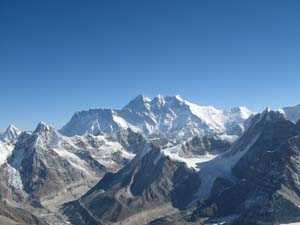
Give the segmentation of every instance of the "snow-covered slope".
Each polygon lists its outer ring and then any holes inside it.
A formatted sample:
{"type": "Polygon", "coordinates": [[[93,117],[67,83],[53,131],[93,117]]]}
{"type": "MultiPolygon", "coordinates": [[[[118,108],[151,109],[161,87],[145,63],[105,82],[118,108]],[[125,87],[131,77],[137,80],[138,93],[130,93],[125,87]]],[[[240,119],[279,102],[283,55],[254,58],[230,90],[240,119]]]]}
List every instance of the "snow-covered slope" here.
{"type": "Polygon", "coordinates": [[[281,110],[285,113],[285,114],[287,118],[288,119],[292,121],[297,122],[300,118],[300,104],[299,104],[295,106],[285,107],[281,110]]]}
{"type": "Polygon", "coordinates": [[[223,110],[217,109],[211,106],[199,106],[182,99],[180,96],[157,96],[151,100],[141,95],[139,95],[121,110],[105,109],[93,109],[86,111],[77,112],[65,126],[61,129],[61,133],[68,136],[80,135],[88,133],[95,135],[104,134],[109,134],[122,129],[130,128],[141,133],[149,138],[154,137],[164,137],[179,140],[185,140],[196,135],[202,136],[210,134],[219,134],[240,135],[243,130],[243,122],[252,114],[246,107],[238,107],[227,110],[223,110]]]}
{"type": "Polygon", "coordinates": [[[6,161],[8,157],[11,153],[13,149],[13,146],[10,145],[6,143],[0,141],[0,166],[6,161]]]}
{"type": "Polygon", "coordinates": [[[223,138],[212,136],[208,136],[200,137],[196,136],[196,137],[182,143],[175,145],[163,146],[161,151],[165,155],[169,156],[173,160],[184,162],[186,163],[188,167],[199,171],[199,164],[205,162],[209,161],[213,159],[224,152],[228,150],[232,144],[231,140],[221,139],[223,138]]]}
{"type": "Polygon", "coordinates": [[[5,162],[11,153],[18,138],[21,133],[22,132],[13,125],[9,125],[6,129],[5,131],[0,133],[0,166],[5,162]]]}

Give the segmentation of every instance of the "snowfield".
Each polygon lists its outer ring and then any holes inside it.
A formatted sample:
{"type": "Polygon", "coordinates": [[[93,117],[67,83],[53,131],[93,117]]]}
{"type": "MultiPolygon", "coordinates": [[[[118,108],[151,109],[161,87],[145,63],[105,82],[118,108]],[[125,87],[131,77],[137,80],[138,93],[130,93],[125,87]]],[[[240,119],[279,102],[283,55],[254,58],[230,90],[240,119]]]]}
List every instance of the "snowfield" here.
{"type": "Polygon", "coordinates": [[[198,171],[200,171],[199,164],[205,162],[209,161],[218,156],[216,155],[208,154],[201,156],[188,157],[184,157],[182,151],[182,145],[176,145],[176,146],[164,149],[162,149],[162,153],[167,156],[174,160],[184,162],[186,163],[188,167],[193,168],[198,171]]]}

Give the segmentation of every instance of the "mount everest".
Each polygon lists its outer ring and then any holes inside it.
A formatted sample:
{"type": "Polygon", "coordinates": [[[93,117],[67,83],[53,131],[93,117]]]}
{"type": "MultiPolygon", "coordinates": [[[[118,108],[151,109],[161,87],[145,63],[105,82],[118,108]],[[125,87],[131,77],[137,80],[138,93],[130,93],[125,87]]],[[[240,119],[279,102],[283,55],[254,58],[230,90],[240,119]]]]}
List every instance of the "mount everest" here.
{"type": "Polygon", "coordinates": [[[142,134],[148,138],[165,138],[179,140],[184,140],[197,135],[205,135],[214,134],[240,135],[243,130],[243,122],[252,114],[246,107],[238,107],[226,110],[220,110],[210,106],[199,106],[184,100],[178,96],[157,96],[151,100],[141,95],[139,95],[120,110],[104,109],[94,109],[86,111],[77,112],[65,126],[59,131],[66,136],[81,135],[87,133],[95,135],[102,134],[110,134],[117,130],[130,128],[134,131],[142,134]]]}

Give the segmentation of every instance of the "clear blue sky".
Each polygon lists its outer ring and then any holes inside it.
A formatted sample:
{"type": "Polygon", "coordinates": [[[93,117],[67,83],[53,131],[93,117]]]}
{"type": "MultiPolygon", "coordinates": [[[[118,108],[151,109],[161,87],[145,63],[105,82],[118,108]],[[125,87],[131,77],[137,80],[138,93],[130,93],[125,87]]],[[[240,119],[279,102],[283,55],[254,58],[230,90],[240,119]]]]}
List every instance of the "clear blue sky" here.
{"type": "Polygon", "coordinates": [[[158,94],[169,95],[179,94],[184,98],[201,105],[213,105],[220,108],[226,108],[242,104],[257,112],[267,106],[275,108],[300,103],[300,0],[135,0],[80,0],[0,0],[0,93],[1,97],[0,112],[0,128],[5,128],[10,122],[23,129],[31,129],[41,120],[58,127],[66,123],[75,111],[98,107],[107,107],[120,108],[139,93],[152,97],[158,94]]]}

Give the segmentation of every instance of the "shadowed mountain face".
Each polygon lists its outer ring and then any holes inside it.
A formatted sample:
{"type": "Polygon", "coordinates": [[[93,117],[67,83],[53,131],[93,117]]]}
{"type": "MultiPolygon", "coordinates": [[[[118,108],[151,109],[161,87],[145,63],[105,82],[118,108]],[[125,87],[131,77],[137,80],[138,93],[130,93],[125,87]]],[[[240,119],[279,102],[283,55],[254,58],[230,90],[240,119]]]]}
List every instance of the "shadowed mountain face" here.
{"type": "Polygon", "coordinates": [[[240,159],[232,166],[232,173],[236,178],[235,182],[219,177],[215,180],[210,197],[205,201],[199,204],[198,208],[191,217],[194,222],[196,218],[207,217],[223,217],[233,215],[239,215],[236,219],[227,224],[275,224],[295,222],[300,220],[300,212],[299,208],[300,204],[299,178],[300,174],[299,166],[300,154],[300,145],[299,130],[297,125],[287,120],[278,112],[266,111],[252,119],[252,124],[227,153],[222,157],[229,158],[238,155],[240,159]]]}
{"type": "Polygon", "coordinates": [[[146,141],[141,134],[134,132],[129,128],[127,129],[121,130],[112,134],[112,139],[118,142],[126,149],[130,152],[131,152],[135,154],[139,152],[140,150],[144,149],[145,145],[146,145],[146,141]]]}
{"type": "Polygon", "coordinates": [[[40,219],[39,219],[35,216],[34,216],[30,213],[29,212],[19,208],[15,208],[11,207],[6,204],[2,202],[0,202],[0,224],[7,225],[48,225],[47,223],[40,219]]]}
{"type": "MultiPolygon", "coordinates": [[[[272,152],[285,142],[290,138],[295,136],[299,134],[299,130],[296,124],[295,124],[290,121],[285,119],[281,113],[277,112],[269,111],[271,112],[264,112],[254,118],[253,123],[254,123],[240,139],[236,144],[251,142],[258,134],[258,137],[251,147],[243,156],[235,166],[234,165],[233,171],[238,177],[243,178],[249,173],[252,166],[267,152],[272,152]]],[[[239,147],[239,152],[244,151],[245,147],[239,147]]],[[[232,151],[236,151],[234,148],[232,151]]]]}
{"type": "Polygon", "coordinates": [[[188,155],[196,155],[215,154],[219,154],[228,150],[232,144],[233,140],[229,140],[223,139],[213,136],[205,136],[201,137],[197,136],[184,143],[182,147],[184,153],[188,155]]]}
{"type": "Polygon", "coordinates": [[[164,212],[176,209],[185,209],[193,197],[193,193],[198,189],[200,182],[196,173],[181,162],[172,161],[169,157],[162,155],[159,149],[152,146],[144,156],[139,155],[129,164],[125,168],[114,174],[109,173],[90,191],[77,201],[67,204],[64,210],[74,224],[105,224],[120,221],[130,220],[134,221],[138,220],[147,221],[149,218],[157,216],[164,212]]]}

